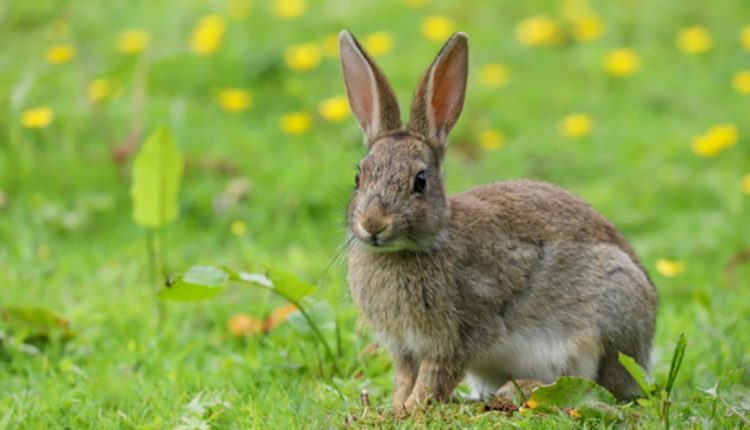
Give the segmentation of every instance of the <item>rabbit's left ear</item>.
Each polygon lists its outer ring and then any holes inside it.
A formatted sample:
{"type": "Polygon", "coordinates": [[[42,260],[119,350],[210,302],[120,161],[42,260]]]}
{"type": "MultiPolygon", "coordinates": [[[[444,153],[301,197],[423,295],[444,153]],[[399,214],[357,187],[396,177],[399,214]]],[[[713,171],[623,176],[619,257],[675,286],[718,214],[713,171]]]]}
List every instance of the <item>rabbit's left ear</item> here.
{"type": "Polygon", "coordinates": [[[457,121],[462,111],[467,82],[468,68],[468,36],[464,33],[460,32],[453,35],[445,44],[430,67],[423,76],[417,89],[412,103],[408,128],[423,135],[443,148],[447,147],[447,136],[457,121]]]}

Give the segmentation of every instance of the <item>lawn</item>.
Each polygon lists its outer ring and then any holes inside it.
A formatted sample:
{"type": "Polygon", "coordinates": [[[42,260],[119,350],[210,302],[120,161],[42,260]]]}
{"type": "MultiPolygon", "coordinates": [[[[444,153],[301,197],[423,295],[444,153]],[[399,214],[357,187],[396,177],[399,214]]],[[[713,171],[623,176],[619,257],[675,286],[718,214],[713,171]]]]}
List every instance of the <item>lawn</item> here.
{"type": "Polygon", "coordinates": [[[598,417],[574,409],[548,410],[519,402],[517,412],[486,411],[483,404],[438,405],[404,420],[390,414],[392,366],[387,352],[372,345],[372,332],[360,321],[346,284],[344,211],[353,186],[356,163],[365,151],[358,128],[347,107],[335,41],[340,29],[351,29],[389,76],[405,110],[421,73],[453,31],[465,31],[470,37],[470,72],[466,108],[452,135],[445,166],[447,189],[453,194],[482,183],[522,177],[554,182],[578,194],[615,223],[633,245],[655,282],[660,298],[651,377],[661,387],[668,378],[673,351],[682,333],[688,344],[671,396],[670,424],[676,428],[750,428],[750,16],[750,3],[735,1],[457,1],[399,0],[356,2],[297,0],[157,0],[153,1],[11,0],[0,3],[0,276],[0,428],[135,428],[142,429],[391,427],[486,428],[664,427],[655,405],[619,404],[598,417]],[[159,301],[156,293],[166,281],[196,265],[226,266],[238,271],[262,272],[267,264],[318,287],[300,302],[333,350],[329,356],[299,311],[288,315],[287,301],[260,288],[233,282],[212,299],[198,302],[159,301]],[[161,126],[168,128],[183,159],[176,218],[155,229],[134,219],[130,192],[134,160],[145,139],[161,126]]]}

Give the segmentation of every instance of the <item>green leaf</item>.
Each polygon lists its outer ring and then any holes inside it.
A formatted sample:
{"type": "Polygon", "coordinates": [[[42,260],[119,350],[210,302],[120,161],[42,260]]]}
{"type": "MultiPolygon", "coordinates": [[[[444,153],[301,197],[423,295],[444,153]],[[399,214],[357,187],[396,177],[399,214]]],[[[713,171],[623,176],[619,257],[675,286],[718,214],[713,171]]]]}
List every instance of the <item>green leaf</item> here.
{"type": "Polygon", "coordinates": [[[637,383],[645,395],[650,397],[655,388],[653,384],[649,380],[645,371],[633,358],[621,352],[619,352],[618,360],[633,378],[637,383]]]}
{"type": "Polygon", "coordinates": [[[185,274],[179,276],[164,289],[160,291],[158,295],[160,299],[178,301],[194,301],[207,300],[216,296],[226,284],[230,277],[228,273],[222,269],[214,266],[194,266],[188,270],[185,274]]]}
{"type": "Polygon", "coordinates": [[[538,387],[532,394],[527,403],[537,406],[544,407],[569,408],[576,407],[588,401],[598,401],[607,404],[615,404],[616,400],[612,394],[606,389],[587,379],[572,377],[561,377],[555,382],[549,385],[538,387]]]}
{"type": "Polygon", "coordinates": [[[253,283],[262,287],[271,289],[282,296],[293,302],[299,303],[302,299],[315,292],[316,287],[302,280],[295,275],[277,268],[265,265],[266,276],[241,272],[235,272],[229,271],[232,280],[248,283],[253,283]]]}
{"type": "Polygon", "coordinates": [[[177,218],[179,213],[178,198],[179,187],[183,169],[182,155],[169,131],[166,127],[160,127],[147,138],[138,153],[133,164],[132,181],[130,192],[133,203],[132,217],[136,223],[146,227],[157,228],[167,224],[177,218]]]}
{"type": "Polygon", "coordinates": [[[670,368],[669,374],[665,388],[668,395],[670,394],[680,368],[684,355],[687,344],[684,334],[681,334],[674,351],[670,368]]]}
{"type": "Polygon", "coordinates": [[[51,337],[58,336],[64,339],[71,339],[75,334],[70,330],[68,321],[64,318],[44,308],[38,307],[5,307],[0,309],[0,326],[5,326],[13,333],[25,340],[37,340],[42,341],[47,340],[51,337]]]}

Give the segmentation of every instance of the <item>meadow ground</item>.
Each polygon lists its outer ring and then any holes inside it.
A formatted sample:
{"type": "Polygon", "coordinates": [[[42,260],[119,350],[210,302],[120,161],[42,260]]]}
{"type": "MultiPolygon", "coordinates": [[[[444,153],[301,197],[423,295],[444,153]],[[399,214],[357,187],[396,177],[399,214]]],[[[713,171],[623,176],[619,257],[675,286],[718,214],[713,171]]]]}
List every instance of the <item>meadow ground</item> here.
{"type": "Polygon", "coordinates": [[[371,348],[372,334],[361,323],[348,295],[343,260],[337,257],[344,238],[343,219],[357,161],[363,153],[360,133],[346,107],[335,42],[342,27],[354,31],[382,65],[405,106],[419,76],[452,30],[467,31],[471,40],[469,92],[447,156],[446,179],[450,193],[495,180],[524,177],[556,182],[580,195],[620,226],[651,273],[660,295],[652,376],[659,384],[666,380],[675,343],[684,332],[687,350],[672,395],[671,426],[678,428],[750,428],[750,115],[750,4],[739,1],[624,0],[587,3],[583,0],[522,2],[417,0],[364,2],[281,0],[144,1],[12,0],[0,3],[0,423],[0,428],[287,428],[376,427],[480,428],[663,427],[655,408],[620,404],[614,418],[576,417],[576,411],[485,412],[479,404],[439,406],[401,421],[388,414],[392,367],[386,352],[371,348]],[[208,302],[164,304],[159,325],[154,283],[149,278],[148,229],[133,222],[129,192],[133,154],[145,137],[159,125],[168,125],[185,159],[177,219],[161,230],[158,252],[164,272],[177,273],[197,264],[218,264],[251,271],[268,262],[319,286],[303,303],[335,350],[336,372],[298,313],[258,335],[254,324],[286,303],[264,291],[233,285],[208,302]],[[233,335],[228,322],[236,315],[244,315],[244,336],[233,335]],[[370,409],[365,411],[361,391],[368,390],[370,409]],[[39,307],[64,319],[46,320],[39,307]]]}

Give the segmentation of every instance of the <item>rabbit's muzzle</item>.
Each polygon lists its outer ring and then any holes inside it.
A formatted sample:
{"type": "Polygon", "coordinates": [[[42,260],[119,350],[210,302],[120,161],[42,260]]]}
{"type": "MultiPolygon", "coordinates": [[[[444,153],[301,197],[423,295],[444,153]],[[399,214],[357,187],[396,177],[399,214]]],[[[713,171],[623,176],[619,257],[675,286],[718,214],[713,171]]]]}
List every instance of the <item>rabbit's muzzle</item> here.
{"type": "Polygon", "coordinates": [[[355,220],[354,233],[358,239],[371,246],[378,246],[382,245],[392,238],[393,226],[392,217],[386,213],[380,198],[375,195],[367,204],[362,212],[355,220]]]}

